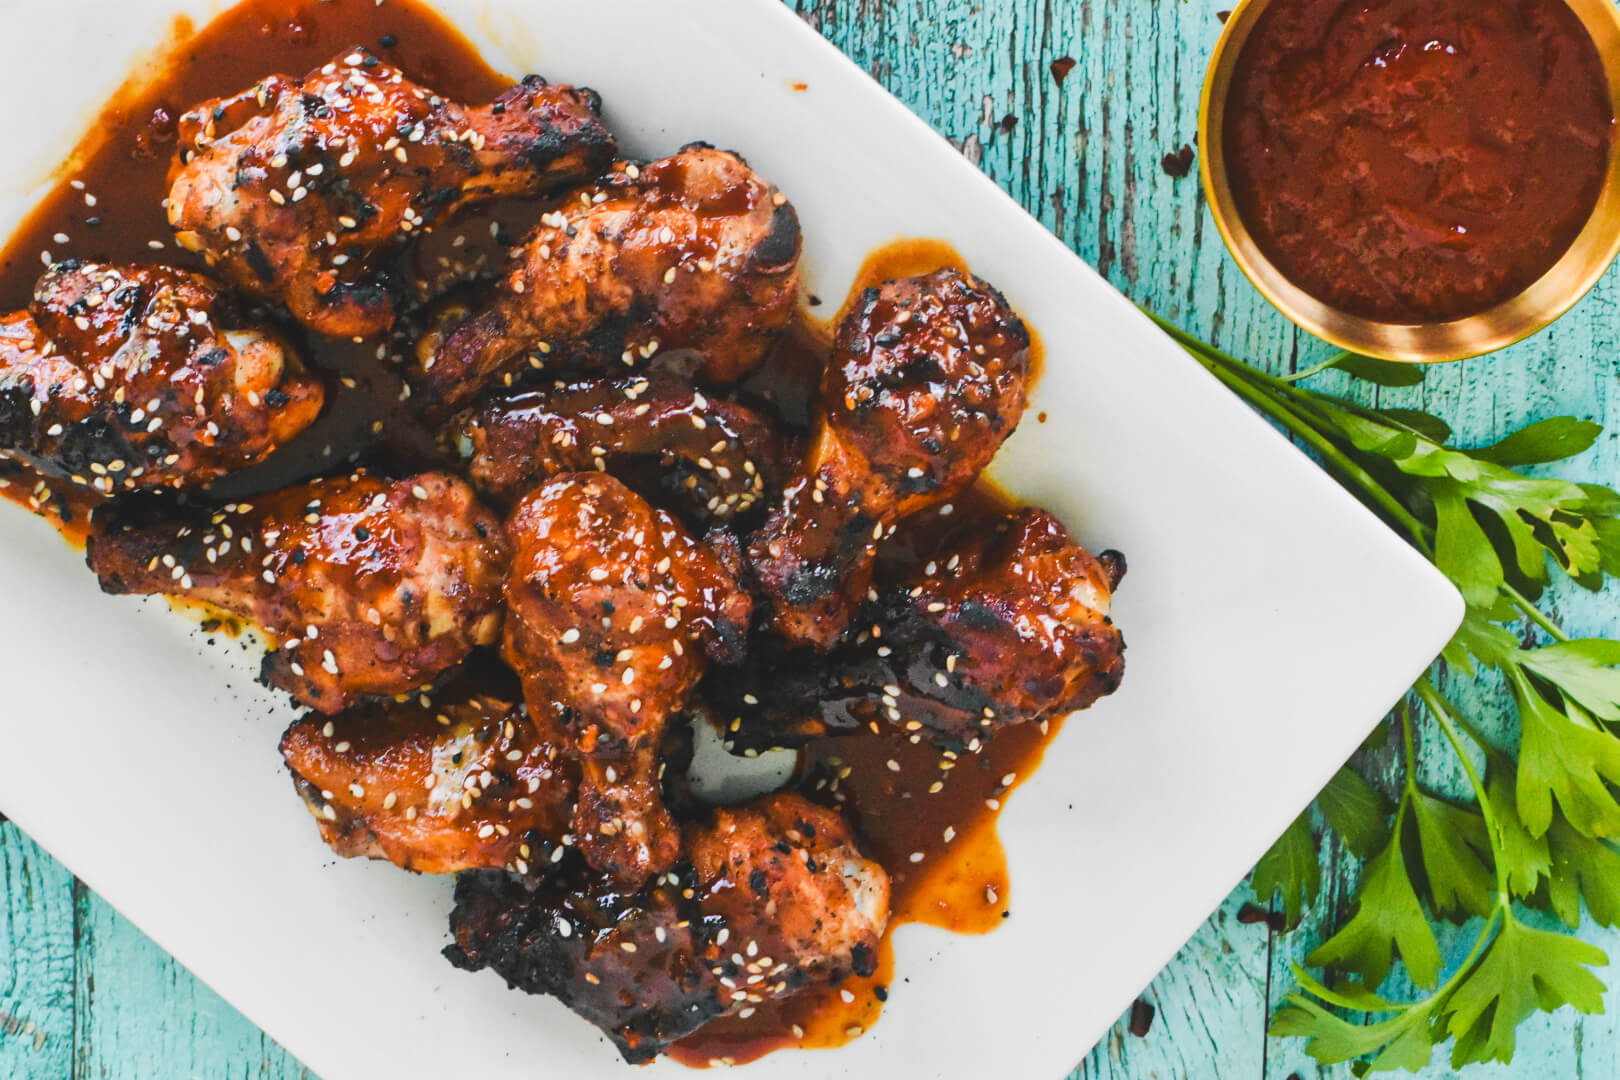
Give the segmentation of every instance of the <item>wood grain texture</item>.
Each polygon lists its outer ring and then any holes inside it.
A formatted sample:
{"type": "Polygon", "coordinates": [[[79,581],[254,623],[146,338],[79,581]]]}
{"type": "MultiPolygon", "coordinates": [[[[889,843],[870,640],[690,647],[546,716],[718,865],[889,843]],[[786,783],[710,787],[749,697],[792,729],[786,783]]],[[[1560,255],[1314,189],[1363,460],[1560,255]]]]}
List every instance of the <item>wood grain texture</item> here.
{"type": "MultiPolygon", "coordinates": [[[[1326,347],[1293,327],[1255,294],[1224,252],[1203,205],[1195,174],[1175,179],[1159,166],[1163,155],[1194,139],[1199,86],[1224,0],[788,0],[791,6],[943,134],[1119,289],[1195,333],[1274,371],[1295,370],[1326,354],[1326,347]],[[1050,66],[1064,56],[1076,62],[1060,84],[1050,66]]],[[[177,1077],[286,1080],[307,1075],[296,1063],[7,824],[0,834],[0,1076],[29,1080],[166,1080],[177,1077]]],[[[1157,1012],[1146,1037],[1130,1035],[1126,1015],[1087,1057],[1070,1080],[1310,1080],[1349,1077],[1348,1068],[1317,1068],[1297,1042],[1265,1038],[1265,1019],[1292,985],[1290,970],[1345,913],[1355,870],[1336,845],[1321,851],[1324,891],[1297,931],[1282,936],[1237,917],[1255,899],[1245,885],[1236,890],[1142,995],[1157,1012]]],[[[1424,407],[1447,419],[1466,443],[1486,442],[1529,420],[1561,413],[1592,417],[1609,429],[1599,446],[1562,474],[1614,483],[1620,460],[1620,407],[1614,351],[1620,340],[1620,279],[1613,272],[1571,314],[1529,342],[1494,356],[1431,369],[1422,387],[1362,395],[1369,401],[1424,407]]],[[[1605,1079],[1620,1076],[1620,995],[1610,994],[1610,1015],[1582,1018],[1567,1009],[1524,1025],[1514,1066],[1470,1069],[1467,1080],[1605,1079]]],[[[1613,595],[1564,590],[1553,597],[1567,628],[1582,634],[1620,634],[1620,612],[1613,595]]],[[[1487,730],[1511,738],[1501,687],[1487,680],[1453,689],[1487,730]]],[[[1423,779],[1445,787],[1461,779],[1447,748],[1436,741],[1421,749],[1423,779]]],[[[1586,925],[1581,933],[1620,960],[1620,934],[1586,925]]],[[[1363,762],[1375,777],[1390,775],[1388,750],[1363,762]]],[[[1424,1077],[1455,1077],[1439,1056],[1424,1077]]]]}

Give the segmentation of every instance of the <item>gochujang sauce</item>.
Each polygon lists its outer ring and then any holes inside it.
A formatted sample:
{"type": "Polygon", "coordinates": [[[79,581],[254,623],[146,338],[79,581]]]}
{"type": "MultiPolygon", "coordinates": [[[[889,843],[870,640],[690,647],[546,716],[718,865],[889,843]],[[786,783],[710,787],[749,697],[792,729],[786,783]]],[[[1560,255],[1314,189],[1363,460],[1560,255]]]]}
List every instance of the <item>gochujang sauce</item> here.
{"type": "Polygon", "coordinates": [[[1476,314],[1520,293],[1550,268],[1569,247],[1592,213],[1608,168],[1614,118],[1609,87],[1594,42],[1564,0],[1274,0],[1259,17],[1239,56],[1225,106],[1224,156],[1239,215],[1263,252],[1282,274],[1314,297],[1348,314],[1392,323],[1444,322],[1476,314]]]}
{"type": "MultiPolygon", "coordinates": [[[[488,67],[468,42],[431,10],[412,0],[246,0],[195,33],[183,22],[175,26],[175,48],[153,77],[121,91],[65,166],[53,190],[18,228],[0,256],[0,302],[6,311],[24,307],[45,264],[67,258],[136,263],[158,262],[203,269],[202,259],[173,244],[163,207],[176,118],[196,101],[231,94],[273,72],[301,75],[355,44],[364,44],[417,80],[466,101],[488,101],[511,83],[488,67]]],[[[889,728],[822,740],[803,750],[799,772],[818,797],[838,801],[893,882],[893,925],[917,921],[968,934],[991,931],[1009,914],[1010,884],[994,822],[1009,791],[1035,770],[1055,724],[1005,729],[976,754],[954,755],[889,728]]],[[[334,400],[316,427],[265,463],[214,486],[215,495],[235,497],[346,468],[357,455],[386,472],[410,472],[417,423],[400,395],[394,357],[408,342],[335,342],[283,321],[278,326],[316,369],[331,375],[334,400]]],[[[687,1065],[748,1061],[783,1046],[837,1046],[871,1027],[895,979],[885,941],[877,973],[759,1008],[750,1018],[716,1021],[670,1051],[687,1065]]],[[[545,209],[545,203],[505,200],[462,216],[417,242],[410,273],[423,297],[491,271],[545,209]]],[[[807,312],[761,373],[749,379],[742,392],[772,404],[788,429],[803,429],[837,318],[816,322],[807,312]]],[[[921,559],[952,528],[1005,515],[1011,503],[986,483],[953,503],[924,512],[903,525],[887,556],[894,573],[921,559]]],[[[0,463],[0,492],[57,523],[70,540],[79,540],[97,497],[13,463],[0,463]]],[[[963,263],[945,244],[909,239],[875,250],[860,270],[849,297],[888,278],[963,263]]]]}

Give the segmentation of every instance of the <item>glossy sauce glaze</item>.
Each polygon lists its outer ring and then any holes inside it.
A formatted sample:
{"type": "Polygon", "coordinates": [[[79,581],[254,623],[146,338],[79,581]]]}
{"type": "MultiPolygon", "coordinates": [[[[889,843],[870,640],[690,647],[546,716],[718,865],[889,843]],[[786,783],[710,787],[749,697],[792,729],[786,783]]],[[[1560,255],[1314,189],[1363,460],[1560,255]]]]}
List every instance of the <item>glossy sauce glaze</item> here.
{"type": "MultiPolygon", "coordinates": [[[[173,56],[150,81],[125,89],[109,104],[48,195],[15,232],[0,258],[0,311],[25,307],[44,264],[67,258],[203,268],[199,257],[173,244],[162,204],[177,118],[194,102],[231,93],[271,73],[299,74],[360,43],[425,84],[468,102],[489,101],[511,83],[488,68],[465,38],[416,0],[322,2],[318,0],[246,0],[197,32],[179,22],[173,56]]],[[[1057,727],[1057,723],[1007,728],[978,753],[954,755],[889,728],[817,741],[802,752],[799,777],[820,798],[836,800],[894,883],[892,927],[914,921],[974,935],[995,929],[1009,914],[1010,886],[995,823],[1009,791],[1033,772],[1057,727]]],[[[311,430],[265,463],[232,476],[209,489],[222,499],[271,490],[301,479],[343,471],[356,458],[396,476],[421,466],[433,453],[401,394],[397,363],[408,342],[358,345],[313,335],[282,318],[277,327],[316,370],[334,374],[327,411],[311,430]]],[[[895,980],[886,937],[875,973],[759,1008],[750,1018],[718,1020],[671,1050],[671,1057],[690,1065],[748,1061],[785,1046],[824,1047],[844,1043],[872,1026],[895,980]]],[[[806,312],[760,371],[743,383],[739,396],[771,406],[792,449],[807,433],[810,405],[838,318],[867,288],[886,279],[965,264],[952,247],[931,240],[899,240],[874,251],[861,266],[843,309],[823,321],[806,312]]],[[[538,221],[544,202],[504,199],[459,217],[418,241],[412,257],[412,285],[425,298],[497,269],[507,250],[538,221]]],[[[991,485],[983,483],[951,504],[920,513],[903,524],[879,573],[898,574],[922,560],[950,525],[998,519],[1012,503],[991,485]]],[[[12,463],[0,464],[1,493],[56,523],[71,542],[79,542],[96,496],[12,463]]],[[[490,677],[490,693],[512,698],[511,675],[503,669],[490,677]]],[[[1031,373],[1040,371],[1039,340],[1031,347],[1031,373]]],[[[469,672],[490,660],[479,654],[469,672]]]]}
{"type": "MultiPolygon", "coordinates": [[[[1010,914],[1010,881],[995,823],[1010,791],[1033,773],[1062,721],[1004,728],[977,753],[946,753],[926,740],[884,727],[814,741],[801,751],[798,773],[816,797],[829,793],[850,820],[868,852],[891,875],[891,918],[875,974],[847,979],[839,987],[814,987],[782,1002],[762,1004],[749,1019],[720,1018],[671,1048],[668,1055],[688,1065],[741,1064],[783,1047],[821,1048],[841,1045],[871,1028],[891,992],[902,993],[908,973],[893,971],[889,934],[905,923],[916,922],[966,934],[990,933],[1010,914]]],[[[860,267],[842,306],[826,321],[806,319],[744,389],[771,402],[790,425],[803,429],[817,378],[826,361],[834,328],[867,288],[889,279],[925,273],[946,266],[967,270],[966,262],[950,244],[930,239],[896,240],[870,253],[860,267]]],[[[999,520],[1016,504],[990,481],[981,480],[966,496],[903,520],[880,565],[879,580],[896,578],[929,559],[936,545],[965,522],[999,520]]],[[[1032,335],[1031,370],[1039,373],[1044,358],[1039,339],[1032,335]]]]}
{"type": "MultiPolygon", "coordinates": [[[[153,263],[205,270],[203,258],[175,244],[163,204],[179,118],[194,102],[235,93],[266,75],[309,71],[358,43],[448,95],[472,102],[491,100],[512,84],[485,64],[471,44],[437,14],[415,1],[375,4],[313,0],[247,0],[196,31],[184,18],[175,22],[171,52],[149,77],[121,89],[102,112],[47,194],[13,233],[0,256],[0,313],[24,308],[45,265],[71,257],[109,263],[153,263]]],[[[234,474],[211,488],[225,498],[269,489],[335,469],[355,456],[426,464],[433,454],[426,434],[407,407],[397,365],[404,341],[356,343],[309,333],[269,308],[249,310],[273,324],[313,369],[331,374],[328,406],[316,423],[266,463],[234,474]]],[[[424,299],[501,265],[508,247],[537,222],[547,203],[507,198],[469,212],[421,238],[411,251],[408,277],[424,299]]],[[[80,534],[94,497],[15,465],[4,467],[2,494],[80,534]]]]}
{"type": "Polygon", "coordinates": [[[1591,214],[1608,168],[1614,117],[1604,71],[1591,37],[1562,0],[1277,0],[1259,16],[1238,59],[1226,103],[1224,155],[1239,214],[1262,250],[1282,274],[1313,296],[1348,314],[1393,323],[1444,321],[1474,315],[1518,294],[1550,268],[1571,244],[1591,214]]]}

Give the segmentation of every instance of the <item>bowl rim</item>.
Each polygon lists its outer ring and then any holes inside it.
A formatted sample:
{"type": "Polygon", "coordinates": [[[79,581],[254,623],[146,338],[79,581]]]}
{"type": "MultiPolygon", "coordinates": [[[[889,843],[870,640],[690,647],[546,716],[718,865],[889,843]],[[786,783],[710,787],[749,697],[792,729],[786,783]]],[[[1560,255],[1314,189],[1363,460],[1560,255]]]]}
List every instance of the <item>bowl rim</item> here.
{"type": "Polygon", "coordinates": [[[1560,317],[1594,286],[1620,252],[1620,7],[1611,0],[1564,0],[1594,41],[1607,83],[1615,121],[1603,186],[1587,220],[1567,250],[1541,276],[1516,295],[1474,315],[1447,321],[1420,323],[1383,322],[1349,314],[1318,299],[1287,278],[1262,252],[1240,216],[1228,177],[1224,154],[1224,116],[1234,70],[1258,18],[1275,0],[1238,0],[1225,22],[1210,58],[1200,96],[1197,137],[1200,178],[1205,200],[1228,252],[1251,284],[1284,315],[1310,333],[1342,349],[1394,362],[1433,363],[1462,359],[1505,348],[1536,333],[1560,317]]]}

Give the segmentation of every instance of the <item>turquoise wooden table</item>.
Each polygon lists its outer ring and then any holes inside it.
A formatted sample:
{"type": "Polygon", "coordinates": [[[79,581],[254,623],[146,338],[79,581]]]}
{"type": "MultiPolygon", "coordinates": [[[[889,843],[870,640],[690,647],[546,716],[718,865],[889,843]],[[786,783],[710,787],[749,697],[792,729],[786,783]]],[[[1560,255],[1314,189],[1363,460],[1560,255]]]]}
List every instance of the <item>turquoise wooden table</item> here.
{"type": "MultiPolygon", "coordinates": [[[[1226,0],[792,0],[802,16],[935,127],[1122,291],[1195,333],[1271,370],[1294,370],[1326,355],[1326,347],[1288,324],[1253,291],[1224,252],[1201,198],[1197,178],[1163,159],[1194,141],[1199,87],[1226,0]]],[[[172,1078],[288,1080],[309,1075],[296,1061],[205,988],[8,823],[0,826],[0,1077],[21,1080],[168,1080],[172,1078]]],[[[1072,1075],[1087,1080],[1280,1080],[1349,1077],[1346,1067],[1318,1068],[1296,1042],[1265,1037],[1265,1020],[1291,985],[1290,969],[1342,915],[1351,867],[1331,843],[1321,852],[1324,892],[1297,932],[1276,935],[1243,908],[1268,902],[1240,885],[1142,995],[1157,1012],[1145,1036],[1132,1035],[1124,1016],[1072,1075]]],[[[1588,298],[1555,326],[1510,351],[1429,371],[1425,383],[1383,403],[1421,406],[1450,421],[1464,444],[1489,441],[1530,419],[1559,414],[1587,415],[1620,432],[1620,276],[1611,272],[1588,298]]],[[[1514,1065],[1471,1069],[1467,1078],[1620,1078],[1620,993],[1614,993],[1609,1015],[1581,1018],[1568,1009],[1526,1023],[1514,1065]]],[[[1556,595],[1564,626],[1585,635],[1620,633],[1620,606],[1613,596],[1556,595]]],[[[1608,433],[1569,475],[1615,482],[1620,444],[1608,433]]],[[[1587,925],[1581,935],[1620,958],[1620,934],[1587,925]]],[[[1478,716],[1502,711],[1490,688],[1473,696],[1478,716]]],[[[1440,772],[1449,755],[1436,746],[1425,767],[1440,772]]],[[[1456,1076],[1438,1057],[1425,1077],[1456,1076]]]]}

